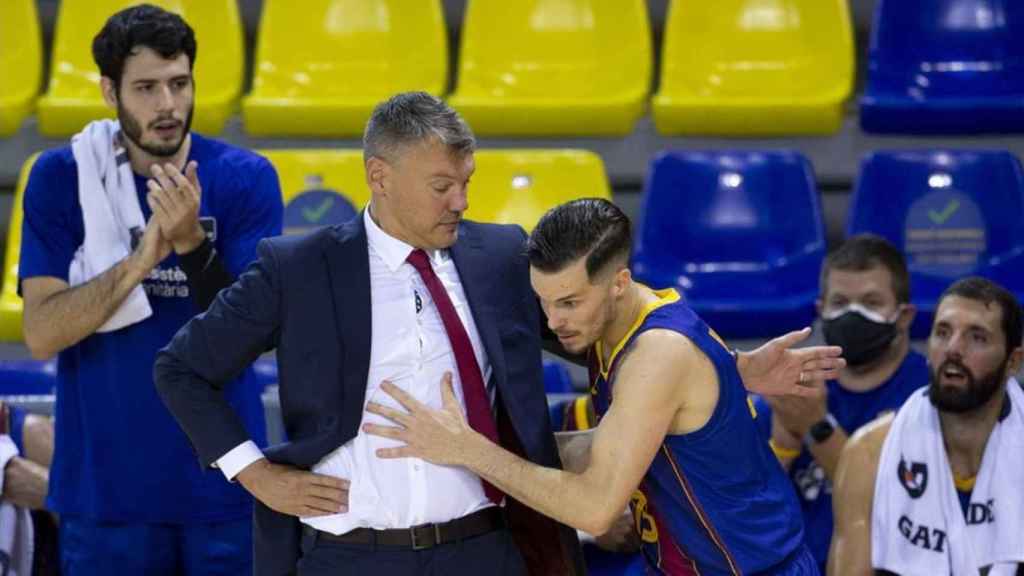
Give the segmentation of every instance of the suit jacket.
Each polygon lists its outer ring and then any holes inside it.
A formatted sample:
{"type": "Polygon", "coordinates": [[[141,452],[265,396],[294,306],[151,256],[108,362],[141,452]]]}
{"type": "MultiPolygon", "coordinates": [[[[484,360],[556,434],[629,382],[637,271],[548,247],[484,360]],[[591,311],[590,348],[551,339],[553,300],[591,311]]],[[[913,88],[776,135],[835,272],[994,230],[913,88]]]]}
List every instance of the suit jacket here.
{"type": "MultiPolygon", "coordinates": [[[[232,286],[222,291],[208,311],[190,321],[158,355],[153,377],[161,397],[189,438],[204,468],[250,437],[221,394],[222,386],[266,350],[277,349],[282,417],[289,441],[264,450],[268,460],[307,470],[331,451],[355,437],[361,424],[370,355],[371,305],[367,235],[361,215],[346,223],[301,236],[287,236],[263,240],[258,247],[258,259],[232,286]]],[[[541,364],[541,315],[529,283],[528,262],[523,252],[524,232],[517,226],[462,222],[457,242],[450,250],[492,367],[492,382],[497,388],[497,418],[504,446],[543,466],[556,467],[561,465],[548,419],[541,364]]],[[[533,574],[584,573],[575,532],[507,499],[506,507],[512,532],[533,574]]],[[[292,572],[299,556],[301,528],[297,518],[277,513],[256,501],[254,521],[255,573],[275,576],[292,572]]]]}

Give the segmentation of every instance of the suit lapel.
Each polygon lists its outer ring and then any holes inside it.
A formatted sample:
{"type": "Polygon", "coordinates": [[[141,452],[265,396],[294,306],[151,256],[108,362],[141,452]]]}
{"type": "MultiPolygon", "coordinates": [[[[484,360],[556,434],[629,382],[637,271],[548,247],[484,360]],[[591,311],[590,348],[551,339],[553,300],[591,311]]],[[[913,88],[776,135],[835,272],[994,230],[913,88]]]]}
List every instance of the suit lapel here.
{"type": "Polygon", "coordinates": [[[506,375],[504,354],[499,335],[497,319],[491,317],[489,311],[494,307],[488,307],[487,283],[484,276],[493,272],[493,262],[489,260],[480,238],[472,228],[462,225],[460,229],[459,238],[450,251],[478,331],[491,364],[495,384],[499,390],[504,387],[506,375]]]}
{"type": "Polygon", "coordinates": [[[355,435],[362,417],[362,409],[369,368],[371,348],[371,306],[368,243],[362,214],[348,222],[333,229],[335,242],[328,243],[324,252],[333,298],[333,309],[339,341],[344,352],[343,363],[343,400],[341,424],[343,436],[347,438],[355,435]]]}

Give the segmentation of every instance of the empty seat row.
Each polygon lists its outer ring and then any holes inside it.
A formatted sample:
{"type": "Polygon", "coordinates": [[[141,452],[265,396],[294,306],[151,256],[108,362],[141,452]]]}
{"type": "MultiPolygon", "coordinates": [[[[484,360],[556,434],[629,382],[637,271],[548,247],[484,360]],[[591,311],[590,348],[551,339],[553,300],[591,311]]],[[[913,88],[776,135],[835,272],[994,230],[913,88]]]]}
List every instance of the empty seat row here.
{"type": "MultiPolygon", "coordinates": [[[[664,134],[776,135],[829,133],[838,130],[854,76],[852,28],[845,0],[672,0],[666,21],[661,84],[650,103],[656,128],[664,134]]],[[[469,0],[463,26],[457,85],[451,99],[482,135],[622,135],[646,109],[652,71],[652,45],[644,0],[469,0]]],[[[417,89],[443,95],[448,85],[448,49],[441,0],[408,3],[395,0],[307,0],[300,11],[284,0],[266,0],[259,26],[253,91],[240,101],[245,128],[254,135],[347,136],[358,134],[373,104],[394,92],[417,89]]],[[[872,29],[867,88],[860,102],[862,128],[872,132],[958,133],[1024,131],[1024,7],[1008,0],[879,0],[872,29]]],[[[89,41],[109,14],[135,0],[62,0],[58,17],[48,92],[38,102],[40,132],[54,137],[71,133],[89,119],[108,114],[95,85],[99,76],[90,58],[89,41]]],[[[202,131],[218,133],[240,100],[244,57],[241,23],[233,0],[160,0],[156,3],[184,14],[194,26],[202,48],[195,70],[200,85],[195,126],[202,131]]],[[[0,74],[13,80],[0,93],[0,135],[12,133],[31,109],[40,83],[42,53],[34,0],[9,0],[0,11],[0,74]]]]}
{"type": "MultiPolygon", "coordinates": [[[[653,160],[645,189],[632,264],[635,277],[656,287],[675,286],[711,326],[728,338],[765,337],[809,325],[815,317],[814,305],[819,293],[818,279],[826,248],[822,213],[811,164],[799,153],[782,151],[742,152],[669,152],[653,160]]],[[[1024,298],[1024,177],[1019,159],[1005,151],[932,151],[876,152],[865,156],[847,214],[846,235],[868,232],[884,236],[906,255],[911,281],[912,301],[919,310],[911,334],[919,338],[927,335],[940,293],[957,278],[969,275],[987,276],[1024,298]]]]}
{"type": "MultiPolygon", "coordinates": [[[[481,221],[515,223],[530,231],[544,212],[556,205],[578,197],[611,197],[609,184],[601,158],[592,152],[577,150],[480,150],[475,154],[476,170],[470,190],[467,218],[481,221]]],[[[301,233],[316,227],[344,222],[369,202],[370,193],[366,186],[362,152],[358,150],[268,150],[262,152],[276,168],[280,180],[284,204],[284,233],[301,233]]],[[[35,156],[22,166],[9,223],[2,287],[0,291],[0,341],[18,341],[22,339],[22,301],[17,292],[18,263],[20,251],[24,191],[35,156]]]]}
{"type": "MultiPolygon", "coordinates": [[[[644,190],[631,265],[637,278],[655,287],[677,287],[691,305],[718,331],[729,338],[765,337],[812,323],[819,275],[826,249],[823,215],[812,166],[801,154],[789,151],[666,152],[652,161],[644,190]]],[[[911,274],[912,298],[919,312],[911,333],[919,338],[927,334],[938,296],[956,278],[974,274],[993,278],[1024,298],[1024,187],[1024,171],[1018,158],[1005,151],[965,150],[873,152],[864,158],[847,216],[846,234],[873,232],[886,238],[905,253],[911,274]]],[[[573,198],[588,196],[611,197],[601,160],[592,153],[578,151],[484,150],[479,152],[467,217],[478,220],[519,223],[529,231],[546,209],[573,198]]],[[[276,150],[264,152],[278,170],[284,197],[286,234],[348,219],[368,201],[359,151],[276,150]]],[[[0,340],[20,340],[22,304],[16,287],[22,213],[20,204],[32,159],[23,168],[10,221],[0,307],[0,340]]]]}

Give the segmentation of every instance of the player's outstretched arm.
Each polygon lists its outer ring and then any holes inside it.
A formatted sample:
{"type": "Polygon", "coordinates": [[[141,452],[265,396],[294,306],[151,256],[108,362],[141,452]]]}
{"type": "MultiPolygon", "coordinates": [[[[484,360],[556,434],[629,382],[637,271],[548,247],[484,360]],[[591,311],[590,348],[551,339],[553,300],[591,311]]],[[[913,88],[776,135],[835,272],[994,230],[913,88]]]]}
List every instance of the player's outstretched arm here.
{"type": "Polygon", "coordinates": [[[892,421],[892,414],[881,417],[859,429],[847,442],[840,457],[833,488],[834,530],[828,561],[828,576],[870,576],[874,574],[871,564],[871,521],[875,483],[882,446],[892,421]]]}
{"type": "Polygon", "coordinates": [[[845,366],[845,359],[841,358],[842,348],[835,346],[815,346],[794,348],[811,335],[811,328],[804,328],[773,339],[753,351],[747,352],[737,351],[737,367],[747,391],[767,396],[778,395],[790,395],[814,397],[820,395],[820,388],[816,383],[837,378],[841,369],[845,366]]]}
{"type": "Polygon", "coordinates": [[[399,426],[363,425],[368,433],[401,441],[405,446],[378,450],[378,456],[386,458],[417,457],[439,464],[464,466],[523,503],[563,523],[593,534],[604,534],[617,519],[654,458],[680,409],[686,404],[685,392],[700,387],[688,385],[694,379],[711,378],[710,386],[716,382],[713,368],[688,340],[672,332],[653,330],[639,336],[621,363],[615,378],[615,401],[596,429],[587,466],[578,472],[539,467],[501,448],[470,428],[452,389],[450,374],[442,382],[444,406],[440,411],[425,406],[400,389],[386,382],[382,388],[404,407],[404,411],[371,403],[366,410],[392,420],[399,426]]]}

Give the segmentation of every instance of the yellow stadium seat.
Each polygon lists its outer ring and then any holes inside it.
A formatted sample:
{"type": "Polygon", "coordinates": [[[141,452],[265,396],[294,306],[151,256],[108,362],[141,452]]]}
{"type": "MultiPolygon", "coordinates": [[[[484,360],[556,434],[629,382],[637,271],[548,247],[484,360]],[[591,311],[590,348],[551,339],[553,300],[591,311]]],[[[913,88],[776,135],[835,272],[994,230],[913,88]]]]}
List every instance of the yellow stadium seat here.
{"type": "MultiPolygon", "coordinates": [[[[39,131],[45,135],[53,137],[66,136],[77,132],[89,121],[103,117],[113,117],[115,113],[104,104],[99,85],[99,71],[92,58],[91,41],[112,13],[138,3],[138,0],[61,0],[59,8],[54,39],[49,88],[38,104],[39,131]]],[[[196,98],[193,128],[200,133],[218,134],[232,113],[241,92],[244,63],[242,26],[236,0],[149,0],[155,4],[182,15],[195,31],[198,48],[194,72],[196,80],[196,98]]]]}
{"type": "MultiPolygon", "coordinates": [[[[556,205],[580,197],[612,198],[602,159],[592,152],[579,150],[514,150],[480,150],[475,153],[476,169],[470,185],[467,218],[479,221],[520,224],[529,232],[546,210],[556,205]]],[[[338,204],[330,202],[322,192],[331,191],[339,193],[358,211],[370,201],[370,192],[366,184],[362,153],[358,150],[265,150],[260,152],[273,164],[279,175],[285,207],[285,233],[303,232],[314,225],[333,224],[345,217],[338,204]],[[303,195],[315,191],[312,204],[306,203],[303,195]]]]}
{"type": "Polygon", "coordinates": [[[23,304],[18,292],[18,265],[20,257],[20,249],[23,215],[23,201],[25,189],[31,169],[38,155],[34,154],[23,165],[19,176],[9,222],[2,282],[0,289],[0,341],[14,342],[23,340],[22,325],[23,304]]]}
{"type": "Polygon", "coordinates": [[[397,92],[422,90],[441,97],[447,86],[447,36],[440,0],[303,0],[300,10],[292,0],[265,0],[256,49],[256,68],[252,92],[242,101],[242,115],[246,131],[253,135],[350,136],[361,134],[374,105],[397,92]]]}
{"type": "Polygon", "coordinates": [[[463,25],[458,87],[449,102],[464,115],[475,132],[484,135],[623,135],[631,132],[636,121],[644,112],[651,79],[652,53],[647,10],[644,0],[469,0],[463,25]]]}
{"type": "Polygon", "coordinates": [[[575,150],[481,150],[475,154],[476,169],[470,185],[468,219],[480,221],[518,224],[530,232],[545,212],[556,205],[582,197],[597,197],[611,199],[610,189],[601,158],[591,151],[575,150]]]}
{"type": "Polygon", "coordinates": [[[31,111],[40,87],[42,76],[41,32],[35,5],[37,0],[7,0],[0,9],[0,89],[0,137],[8,136],[16,132],[24,119],[31,111]]]}
{"type": "Polygon", "coordinates": [[[850,96],[854,77],[854,42],[847,0],[672,0],[666,21],[660,89],[653,99],[653,117],[657,130],[663,134],[703,134],[749,136],[787,134],[823,134],[835,132],[841,125],[844,101],[850,96]]]}
{"type": "Polygon", "coordinates": [[[336,224],[346,220],[356,211],[360,210],[370,200],[370,192],[366,184],[362,150],[311,150],[266,150],[260,151],[274,166],[279,176],[284,206],[284,233],[289,234],[305,232],[316,226],[336,224]],[[343,199],[338,199],[334,194],[340,194],[343,199]]]}

